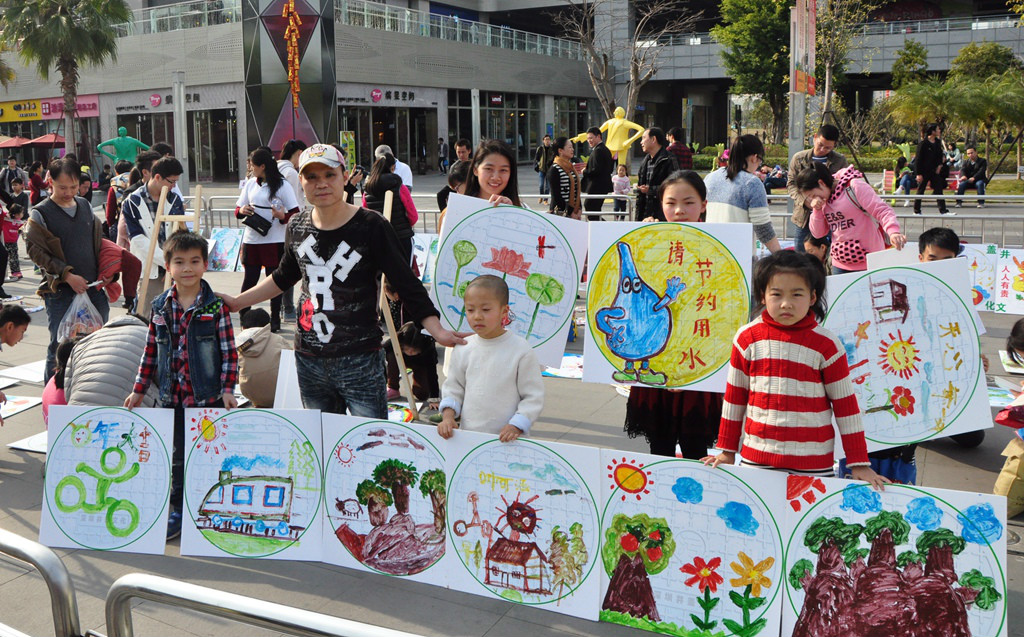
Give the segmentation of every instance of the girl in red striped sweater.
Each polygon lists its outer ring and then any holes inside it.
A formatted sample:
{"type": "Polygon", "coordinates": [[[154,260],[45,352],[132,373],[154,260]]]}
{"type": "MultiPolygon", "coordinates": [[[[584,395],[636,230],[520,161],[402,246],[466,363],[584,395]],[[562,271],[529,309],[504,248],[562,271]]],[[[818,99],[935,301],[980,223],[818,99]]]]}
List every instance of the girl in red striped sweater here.
{"type": "Polygon", "coordinates": [[[822,267],[804,254],[781,250],[756,263],[752,285],[762,313],[756,320],[741,328],[734,339],[718,441],[719,455],[703,458],[711,466],[734,463],[739,451],[742,465],[781,470],[789,473],[828,476],[833,475],[834,433],[832,422],[834,414],[852,478],[869,482],[878,489],[890,481],[874,472],[868,460],[860,412],[849,375],[846,353],[837,337],[817,324],[825,316],[825,276],[822,267]]]}

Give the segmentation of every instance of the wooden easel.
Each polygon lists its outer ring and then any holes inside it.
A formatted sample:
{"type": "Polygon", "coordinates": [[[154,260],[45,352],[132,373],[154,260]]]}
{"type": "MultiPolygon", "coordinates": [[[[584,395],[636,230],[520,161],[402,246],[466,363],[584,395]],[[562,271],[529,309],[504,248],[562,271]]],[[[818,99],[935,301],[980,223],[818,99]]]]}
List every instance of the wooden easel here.
{"type": "MultiPolygon", "coordinates": [[[[412,383],[407,370],[402,349],[397,337],[397,330],[395,326],[385,292],[385,277],[382,273],[380,283],[380,292],[379,305],[384,316],[387,328],[391,339],[392,349],[399,367],[401,388],[407,399],[414,420],[418,420],[419,416],[414,393],[412,387],[412,383]]],[[[390,224],[394,195],[393,191],[387,191],[385,195],[383,216],[390,224]]]]}
{"type": "MultiPolygon", "coordinates": [[[[193,223],[193,231],[198,233],[200,229],[202,193],[202,185],[195,187],[194,206],[194,212],[181,215],[168,215],[164,214],[167,198],[170,191],[166,185],[162,188],[150,238],[150,245],[142,271],[143,275],[137,298],[141,301],[145,299],[151,279],[149,275],[159,241],[160,231],[163,223],[171,223],[175,225],[167,234],[167,238],[175,231],[182,228],[187,228],[187,222],[193,223]]],[[[165,276],[162,289],[166,290],[173,283],[169,271],[165,276]]],[[[143,312],[146,308],[140,308],[143,312]]]]}

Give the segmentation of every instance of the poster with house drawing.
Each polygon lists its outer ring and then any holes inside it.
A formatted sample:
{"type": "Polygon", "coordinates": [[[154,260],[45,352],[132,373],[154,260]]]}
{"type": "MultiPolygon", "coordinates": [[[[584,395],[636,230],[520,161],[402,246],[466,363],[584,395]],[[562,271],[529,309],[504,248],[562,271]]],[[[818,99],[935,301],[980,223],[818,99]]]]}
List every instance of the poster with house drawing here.
{"type": "MultiPolygon", "coordinates": [[[[967,261],[970,280],[971,300],[974,307],[978,310],[996,311],[996,304],[993,296],[995,292],[1000,250],[996,244],[960,244],[960,257],[967,261]]],[[[908,242],[902,250],[889,249],[867,254],[868,271],[884,267],[908,265],[919,262],[920,251],[918,242],[908,242]]]]}
{"type": "Polygon", "coordinates": [[[997,278],[991,306],[986,302],[985,308],[995,312],[1020,315],[1024,313],[1024,249],[999,249],[999,255],[997,269],[997,278]]]}
{"type": "Polygon", "coordinates": [[[787,484],[785,474],[729,466],[711,469],[696,461],[602,450],[602,527],[600,620],[672,635],[778,635],[783,598],[781,593],[784,515],[779,505],[787,484]]]}
{"type": "Polygon", "coordinates": [[[432,297],[446,327],[458,331],[472,331],[464,317],[463,293],[468,282],[480,275],[490,274],[503,278],[510,288],[511,321],[507,329],[524,338],[535,350],[541,365],[559,366],[564,350],[586,252],[586,223],[522,208],[489,205],[480,199],[453,194],[450,198],[434,268],[431,286],[432,297]]]}
{"type": "Polygon", "coordinates": [[[170,488],[173,417],[171,410],[151,409],[128,410],[114,407],[53,406],[49,413],[49,439],[44,486],[44,498],[40,526],[40,542],[49,546],[157,554],[164,552],[170,488]]]}
{"type": "Polygon", "coordinates": [[[590,227],[589,259],[590,269],[587,303],[587,337],[584,349],[584,381],[717,391],[724,391],[732,341],[739,327],[748,322],[750,307],[749,281],[752,258],[752,232],[750,224],[592,223],[590,227]]]}
{"type": "Polygon", "coordinates": [[[595,500],[600,449],[523,439],[510,443],[500,443],[494,435],[458,431],[441,446],[447,460],[449,477],[447,522],[452,554],[457,558],[449,568],[449,586],[455,589],[589,619],[596,620],[599,579],[599,518],[595,500]]]}
{"type": "Polygon", "coordinates": [[[356,569],[402,577],[441,586],[446,586],[446,572],[440,563],[447,549],[445,460],[440,450],[444,443],[433,427],[323,413],[324,507],[324,561],[356,569]]]}
{"type": "Polygon", "coordinates": [[[315,410],[280,410],[240,409],[230,410],[204,408],[185,410],[185,476],[183,525],[181,547],[182,555],[310,560],[318,560],[322,557],[321,506],[322,476],[319,455],[321,444],[320,412],[315,410]]]}
{"type": "Polygon", "coordinates": [[[1007,636],[1006,597],[1006,506],[1004,497],[901,485],[887,485],[884,492],[875,491],[866,484],[843,480],[788,476],[790,483],[811,481],[813,499],[787,511],[786,572],[779,582],[786,589],[782,634],[797,637],[846,637],[852,635],[901,635],[981,637],[1007,636]]]}
{"type": "Polygon", "coordinates": [[[982,365],[979,338],[970,296],[967,260],[960,258],[828,277],[829,310],[823,325],[838,336],[844,347],[863,419],[869,451],[908,444],[992,426],[982,365]]]}

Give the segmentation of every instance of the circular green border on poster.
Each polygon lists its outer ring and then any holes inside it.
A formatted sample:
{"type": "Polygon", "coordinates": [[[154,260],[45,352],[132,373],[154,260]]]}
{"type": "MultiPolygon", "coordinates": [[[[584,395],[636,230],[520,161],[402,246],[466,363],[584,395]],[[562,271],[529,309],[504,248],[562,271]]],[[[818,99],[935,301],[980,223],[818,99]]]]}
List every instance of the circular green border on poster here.
{"type": "MultiPolygon", "coordinates": [[[[265,409],[236,409],[224,413],[211,422],[217,422],[229,416],[234,416],[240,413],[256,413],[269,414],[285,422],[313,449],[314,461],[316,457],[316,450],[303,431],[290,420],[273,411],[265,409]]],[[[309,526],[293,540],[279,549],[261,554],[237,554],[218,545],[200,532],[202,536],[206,541],[225,553],[238,557],[259,559],[278,554],[296,544],[308,532],[309,526]]],[[[319,484],[321,493],[315,500],[316,505],[310,516],[311,521],[316,520],[323,497],[324,481],[322,463],[316,461],[315,465],[320,478],[314,482],[319,484]]],[[[197,522],[188,501],[188,489],[183,486],[183,505],[194,525],[197,522]]],[[[188,462],[197,447],[189,443],[190,450],[185,460],[185,468],[187,473],[188,462]]]]}
{"type": "MultiPolygon", "coordinates": [[[[43,499],[55,524],[64,536],[78,545],[91,550],[106,551],[115,551],[133,544],[148,534],[155,524],[161,520],[160,515],[144,531],[132,540],[123,544],[114,547],[102,548],[90,546],[76,539],[67,533],[61,526],[57,516],[52,509],[46,482],[44,477],[44,495],[43,499]]],[[[168,506],[171,488],[171,477],[172,461],[163,440],[154,429],[155,433],[168,468],[167,493],[162,503],[161,510],[168,506]]],[[[122,407],[98,407],[81,413],[76,419],[80,419],[88,414],[98,411],[111,411],[128,413],[146,425],[152,427],[150,422],[135,412],[126,409],[122,407]]],[[[58,442],[71,427],[70,423],[60,430],[57,438],[58,442]]],[[[45,470],[49,467],[51,457],[48,453],[44,469],[45,476],[51,473],[45,470]]]]}
{"type": "MultiPolygon", "coordinates": [[[[827,324],[829,317],[840,300],[853,286],[858,284],[866,277],[891,270],[908,271],[921,274],[933,279],[945,287],[960,304],[969,318],[973,321],[973,310],[965,304],[963,300],[946,282],[926,271],[911,267],[892,266],[864,272],[854,282],[847,286],[833,301],[829,302],[825,318],[821,323],[822,327],[829,329],[827,324]]],[[[936,437],[958,420],[973,398],[978,386],[978,379],[983,372],[979,362],[971,393],[962,401],[957,414],[950,419],[945,427],[917,440],[895,442],[888,440],[872,438],[865,433],[865,439],[881,444],[902,446],[916,444],[930,440],[936,437]]],[[[977,342],[978,354],[981,355],[980,335],[977,342]]]]}
{"type": "MultiPolygon", "coordinates": [[[[595,531],[596,545],[593,555],[597,555],[601,542],[601,521],[595,498],[587,483],[575,468],[564,457],[548,447],[536,441],[519,438],[517,443],[534,445],[557,457],[578,478],[580,483],[586,490],[593,508],[594,519],[599,528],[595,531]]],[[[591,574],[597,560],[592,560],[588,566],[586,573],[580,578],[579,583],[564,594],[547,601],[539,602],[520,601],[515,603],[526,606],[543,606],[558,602],[562,599],[570,596],[587,581],[591,574]]],[[[508,444],[495,439],[480,444],[475,447],[465,454],[456,467],[448,483],[453,483],[463,464],[481,448],[493,444],[508,444]]],[[[499,599],[505,599],[495,592],[485,584],[471,571],[459,552],[455,551],[462,566],[492,597],[499,599]]],[[[446,523],[449,533],[453,533],[450,513],[451,499],[446,504],[446,523]]]]}

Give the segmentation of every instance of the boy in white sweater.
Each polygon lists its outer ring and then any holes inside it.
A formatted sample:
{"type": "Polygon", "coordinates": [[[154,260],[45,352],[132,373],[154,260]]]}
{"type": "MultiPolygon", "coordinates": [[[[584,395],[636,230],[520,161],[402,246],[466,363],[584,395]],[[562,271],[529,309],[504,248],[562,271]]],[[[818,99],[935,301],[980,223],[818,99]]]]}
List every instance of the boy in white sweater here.
{"type": "Polygon", "coordinates": [[[501,278],[491,275],[482,275],[470,282],[464,293],[465,316],[476,335],[466,338],[467,345],[453,349],[448,375],[442,387],[442,399],[440,405],[442,420],[438,427],[438,434],[449,439],[460,425],[455,420],[461,414],[461,429],[497,434],[502,442],[510,442],[527,433],[543,408],[544,392],[540,368],[532,348],[521,337],[506,331],[504,327],[509,313],[509,293],[507,285],[501,278]]]}

